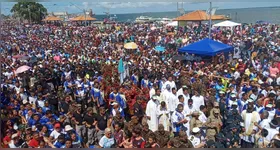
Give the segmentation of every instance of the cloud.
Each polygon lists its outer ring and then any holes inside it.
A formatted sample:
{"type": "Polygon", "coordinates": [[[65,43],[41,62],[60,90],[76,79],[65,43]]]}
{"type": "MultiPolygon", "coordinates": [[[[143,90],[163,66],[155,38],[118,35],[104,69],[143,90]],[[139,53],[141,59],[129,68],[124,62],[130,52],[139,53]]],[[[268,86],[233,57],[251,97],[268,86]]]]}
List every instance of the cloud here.
{"type": "Polygon", "coordinates": [[[121,2],[117,3],[107,2],[101,2],[97,4],[99,5],[97,6],[100,6],[104,8],[131,8],[148,7],[156,5],[161,5],[165,6],[170,5],[174,2],[121,2]]]}
{"type": "Polygon", "coordinates": [[[83,2],[82,4],[86,10],[87,6],[88,8],[89,3],[87,2],[83,2]]]}

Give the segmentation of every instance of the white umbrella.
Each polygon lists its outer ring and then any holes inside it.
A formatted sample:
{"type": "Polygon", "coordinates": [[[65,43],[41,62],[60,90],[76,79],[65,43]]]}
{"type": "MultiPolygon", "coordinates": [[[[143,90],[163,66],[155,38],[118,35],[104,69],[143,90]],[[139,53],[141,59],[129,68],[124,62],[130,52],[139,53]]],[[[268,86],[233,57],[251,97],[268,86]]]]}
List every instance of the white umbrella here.
{"type": "Polygon", "coordinates": [[[30,67],[25,65],[20,67],[14,72],[17,74],[22,73],[32,68],[30,67]]]}

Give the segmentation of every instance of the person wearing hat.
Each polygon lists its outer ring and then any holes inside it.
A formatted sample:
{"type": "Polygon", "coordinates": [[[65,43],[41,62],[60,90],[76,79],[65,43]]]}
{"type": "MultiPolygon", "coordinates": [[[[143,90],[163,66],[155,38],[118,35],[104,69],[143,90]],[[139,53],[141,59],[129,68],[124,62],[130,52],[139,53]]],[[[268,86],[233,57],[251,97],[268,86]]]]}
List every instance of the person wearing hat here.
{"type": "Polygon", "coordinates": [[[239,143],[240,139],[238,129],[238,125],[234,124],[230,124],[229,127],[229,131],[225,133],[226,138],[228,143],[227,145],[229,145],[226,147],[237,147],[239,143]]]}
{"type": "Polygon", "coordinates": [[[64,132],[61,127],[60,123],[55,123],[54,126],[54,130],[51,132],[50,137],[51,142],[54,142],[58,139],[59,135],[63,134],[64,132]]]}
{"type": "Polygon", "coordinates": [[[229,98],[228,98],[226,102],[227,104],[227,109],[232,109],[232,105],[233,103],[237,103],[238,106],[241,107],[241,102],[239,99],[238,101],[235,93],[231,93],[229,98]]]}
{"type": "Polygon", "coordinates": [[[196,127],[201,128],[203,125],[202,121],[199,119],[200,113],[199,111],[194,111],[192,114],[192,120],[191,118],[189,125],[190,123],[190,131],[192,131],[192,129],[196,127]]]}
{"type": "Polygon", "coordinates": [[[81,103],[82,103],[82,101],[85,97],[86,96],[86,92],[84,88],[83,89],[81,84],[78,84],[77,86],[77,90],[76,90],[74,95],[76,100],[76,102],[81,103]]]}
{"type": "Polygon", "coordinates": [[[215,137],[217,133],[219,133],[221,128],[223,124],[222,125],[222,121],[220,117],[220,112],[216,109],[214,110],[213,111],[213,116],[209,116],[206,123],[205,124],[207,128],[206,135],[208,138],[209,139],[214,140],[215,142],[215,137]]]}
{"type": "Polygon", "coordinates": [[[124,112],[117,102],[113,102],[111,105],[113,106],[111,112],[111,113],[113,117],[116,116],[116,112],[119,111],[120,112],[122,117],[126,117],[125,116],[124,112]]]}
{"type": "Polygon", "coordinates": [[[202,148],[207,144],[201,140],[201,138],[200,129],[197,127],[196,127],[192,129],[192,134],[189,138],[189,139],[191,142],[194,148],[202,148]]]}
{"type": "Polygon", "coordinates": [[[276,109],[273,108],[273,104],[270,103],[266,105],[265,108],[261,109],[259,113],[262,113],[265,109],[269,114],[269,115],[267,119],[268,119],[268,121],[274,120],[273,119],[276,113],[276,109]]]}
{"type": "Polygon", "coordinates": [[[158,105],[159,107],[159,101],[158,103],[157,97],[158,96],[154,95],[151,100],[147,103],[146,110],[147,124],[148,122],[149,128],[149,129],[153,131],[153,132],[157,130],[158,128],[158,117],[156,112],[158,105]]]}

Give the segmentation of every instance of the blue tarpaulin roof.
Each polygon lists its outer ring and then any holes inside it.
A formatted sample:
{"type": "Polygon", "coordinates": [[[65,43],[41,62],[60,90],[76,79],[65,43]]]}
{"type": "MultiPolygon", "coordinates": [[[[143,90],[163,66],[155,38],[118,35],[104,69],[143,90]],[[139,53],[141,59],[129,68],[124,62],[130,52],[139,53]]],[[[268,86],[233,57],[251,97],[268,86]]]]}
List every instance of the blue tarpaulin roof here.
{"type": "Polygon", "coordinates": [[[207,38],[202,40],[191,44],[187,46],[183,47],[179,49],[179,52],[186,52],[190,54],[204,55],[209,56],[214,56],[220,53],[225,52],[229,52],[233,50],[234,48],[232,46],[225,44],[207,38]]]}

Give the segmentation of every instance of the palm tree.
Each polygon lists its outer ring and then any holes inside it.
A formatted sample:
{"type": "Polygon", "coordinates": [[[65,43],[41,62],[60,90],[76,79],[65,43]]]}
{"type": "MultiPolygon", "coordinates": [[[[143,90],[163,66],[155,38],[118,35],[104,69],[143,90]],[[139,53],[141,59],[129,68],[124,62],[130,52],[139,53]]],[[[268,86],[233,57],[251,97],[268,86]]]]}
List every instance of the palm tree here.
{"type": "Polygon", "coordinates": [[[16,14],[21,18],[27,20],[29,20],[29,23],[35,22],[36,23],[40,23],[42,19],[46,16],[47,12],[47,10],[42,4],[35,2],[17,2],[19,3],[15,4],[11,10],[12,13],[16,14]]]}

